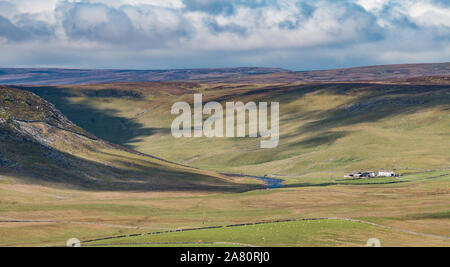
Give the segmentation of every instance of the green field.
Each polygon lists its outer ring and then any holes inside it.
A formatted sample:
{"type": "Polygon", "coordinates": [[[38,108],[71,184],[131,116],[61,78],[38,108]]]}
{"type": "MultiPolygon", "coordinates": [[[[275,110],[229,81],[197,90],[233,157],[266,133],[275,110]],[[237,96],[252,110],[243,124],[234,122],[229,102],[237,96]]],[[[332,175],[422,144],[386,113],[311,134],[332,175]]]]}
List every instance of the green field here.
{"type": "Polygon", "coordinates": [[[94,192],[51,188],[31,184],[27,185],[14,178],[2,177],[0,185],[0,245],[27,245],[62,246],[70,238],[76,237],[82,241],[108,237],[203,227],[231,225],[278,220],[293,220],[319,218],[343,218],[330,220],[306,221],[170,233],[131,238],[113,239],[102,242],[92,242],[85,245],[109,245],[120,246],[130,242],[134,246],[189,246],[195,244],[158,244],[170,242],[214,242],[214,244],[196,244],[200,246],[233,246],[237,245],[274,246],[363,246],[368,238],[379,238],[384,246],[450,246],[449,188],[450,175],[443,176],[443,171],[406,175],[407,182],[388,184],[318,184],[287,187],[281,189],[252,191],[243,193],[179,192],[94,192]],[[26,220],[52,220],[48,222],[4,222],[4,217],[26,220]],[[348,218],[363,221],[347,221],[348,218]]]}
{"type": "Polygon", "coordinates": [[[172,246],[179,246],[181,242],[200,243],[206,243],[211,242],[216,243],[210,245],[220,245],[218,243],[227,243],[231,246],[267,246],[302,247],[325,246],[331,247],[338,246],[366,246],[368,240],[375,237],[381,240],[385,240],[385,246],[406,246],[415,240],[419,240],[430,245],[446,245],[445,241],[440,241],[430,238],[410,236],[407,234],[357,222],[352,222],[336,219],[322,220],[291,222],[285,222],[246,226],[222,228],[218,229],[189,231],[156,235],[145,235],[138,237],[128,237],[102,241],[82,243],[86,246],[97,246],[101,245],[112,246],[119,246],[122,244],[128,244],[128,246],[145,246],[146,242],[150,246],[155,245],[153,243],[173,243],[172,246]]]}

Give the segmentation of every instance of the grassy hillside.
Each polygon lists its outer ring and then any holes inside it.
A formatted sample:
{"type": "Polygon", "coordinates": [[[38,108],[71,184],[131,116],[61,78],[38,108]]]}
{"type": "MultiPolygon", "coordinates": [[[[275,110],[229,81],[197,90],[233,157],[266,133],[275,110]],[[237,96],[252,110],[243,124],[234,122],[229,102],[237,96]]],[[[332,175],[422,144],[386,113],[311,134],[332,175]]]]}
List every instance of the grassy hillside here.
{"type": "Polygon", "coordinates": [[[439,169],[448,168],[450,164],[450,145],[448,141],[450,129],[450,88],[444,76],[441,80],[436,77],[431,79],[417,79],[379,83],[323,83],[256,85],[234,84],[164,83],[126,83],[73,87],[29,87],[25,89],[33,92],[52,102],[77,124],[98,136],[140,151],[177,162],[205,169],[238,173],[259,174],[303,175],[316,172],[318,177],[325,172],[337,172],[340,177],[345,172],[356,170],[379,169],[439,169]],[[280,119],[281,139],[278,149],[259,150],[259,139],[184,138],[176,139],[171,136],[170,127],[175,116],[170,114],[171,104],[181,100],[193,103],[193,95],[196,91],[204,94],[204,101],[218,101],[222,103],[229,101],[280,101],[280,119]]]}
{"type": "Polygon", "coordinates": [[[89,189],[106,190],[226,190],[244,190],[251,187],[234,183],[229,179],[212,172],[196,170],[180,166],[152,157],[106,142],[83,130],[64,117],[53,105],[43,100],[34,94],[16,89],[0,87],[0,162],[0,174],[16,177],[29,182],[36,182],[89,189]]]}

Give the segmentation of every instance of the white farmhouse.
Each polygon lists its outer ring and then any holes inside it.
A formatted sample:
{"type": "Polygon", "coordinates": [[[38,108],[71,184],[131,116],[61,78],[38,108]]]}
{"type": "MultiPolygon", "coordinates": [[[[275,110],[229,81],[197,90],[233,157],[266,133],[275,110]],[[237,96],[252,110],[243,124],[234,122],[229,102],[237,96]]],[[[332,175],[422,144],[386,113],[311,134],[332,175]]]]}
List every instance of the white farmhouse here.
{"type": "Polygon", "coordinates": [[[346,178],[369,178],[386,177],[395,177],[398,175],[394,172],[391,172],[381,171],[379,172],[361,172],[349,174],[344,176],[346,178]]]}
{"type": "Polygon", "coordinates": [[[396,176],[395,172],[389,172],[381,171],[377,173],[376,176],[379,177],[394,177],[396,176]]]}

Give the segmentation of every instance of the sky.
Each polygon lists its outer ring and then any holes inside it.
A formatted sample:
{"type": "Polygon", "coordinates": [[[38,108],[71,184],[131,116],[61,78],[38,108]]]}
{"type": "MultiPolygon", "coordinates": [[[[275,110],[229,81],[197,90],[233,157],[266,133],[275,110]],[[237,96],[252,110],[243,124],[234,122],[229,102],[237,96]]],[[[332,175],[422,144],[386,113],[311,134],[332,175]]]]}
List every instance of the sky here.
{"type": "Polygon", "coordinates": [[[0,0],[0,67],[53,67],[76,68],[139,69],[209,68],[254,66],[261,67],[278,67],[293,70],[311,70],[387,64],[442,62],[450,62],[450,1],[446,0],[0,0]]]}

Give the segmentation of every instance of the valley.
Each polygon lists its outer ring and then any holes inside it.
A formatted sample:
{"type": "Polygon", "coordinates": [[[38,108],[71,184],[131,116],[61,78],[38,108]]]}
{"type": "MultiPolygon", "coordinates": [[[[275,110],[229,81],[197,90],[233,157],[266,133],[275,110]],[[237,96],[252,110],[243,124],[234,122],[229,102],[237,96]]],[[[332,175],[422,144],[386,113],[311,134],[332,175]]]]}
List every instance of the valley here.
{"type": "MultiPolygon", "coordinates": [[[[12,85],[0,87],[0,246],[64,246],[69,238],[78,238],[85,246],[365,246],[368,239],[377,237],[384,246],[450,246],[450,153],[450,87],[448,76],[399,76],[387,78],[379,73],[382,66],[357,71],[367,71],[373,79],[361,81],[350,79],[346,81],[307,81],[267,80],[261,76],[273,76],[282,73],[256,74],[259,82],[247,82],[250,76],[218,81],[215,77],[202,80],[97,83],[85,85],[12,85]],[[193,104],[193,94],[202,94],[205,102],[280,102],[280,142],[276,149],[260,149],[261,138],[173,138],[170,126],[176,116],[171,114],[172,104],[182,101],[193,104]],[[371,179],[352,179],[343,177],[352,171],[395,171],[403,176],[371,179]]],[[[402,73],[418,73],[417,67],[395,66],[402,73]]]]}
{"type": "Polygon", "coordinates": [[[433,170],[448,167],[450,145],[447,141],[450,122],[449,106],[450,102],[449,86],[445,84],[411,84],[404,82],[392,82],[388,84],[370,83],[322,83],[300,84],[249,85],[231,84],[223,85],[187,83],[132,83],[110,84],[75,87],[24,87],[51,102],[75,123],[90,132],[106,140],[149,154],[175,162],[203,169],[222,172],[262,176],[267,175],[289,175],[300,176],[318,172],[333,172],[342,177],[348,172],[360,170],[398,170],[405,173],[410,169],[433,170]],[[205,101],[215,101],[220,103],[241,101],[270,102],[275,101],[280,103],[280,139],[278,148],[266,150],[259,149],[261,138],[173,138],[170,128],[175,116],[171,114],[171,106],[180,100],[193,104],[193,93],[202,93],[205,101]],[[135,98],[128,95],[140,95],[135,98]]]}

